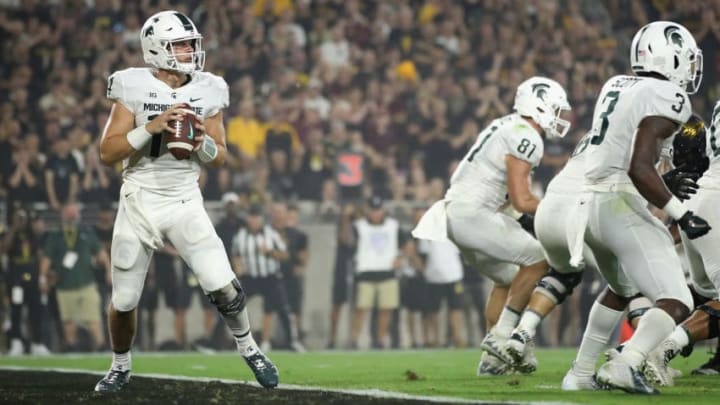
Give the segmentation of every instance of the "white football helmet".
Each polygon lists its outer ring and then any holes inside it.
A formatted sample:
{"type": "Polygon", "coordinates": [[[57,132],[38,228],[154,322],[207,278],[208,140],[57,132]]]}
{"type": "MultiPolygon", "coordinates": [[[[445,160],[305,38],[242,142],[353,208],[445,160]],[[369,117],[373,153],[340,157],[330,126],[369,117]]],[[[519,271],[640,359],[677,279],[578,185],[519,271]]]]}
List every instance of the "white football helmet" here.
{"type": "Polygon", "coordinates": [[[144,24],[141,30],[141,45],[145,62],[157,68],[178,71],[185,73],[203,70],[205,59],[205,53],[202,46],[202,36],[192,21],[182,13],[175,11],[162,11],[151,16],[144,24]],[[175,54],[171,43],[192,39],[193,47],[191,62],[180,62],[177,57],[182,54],[175,54]]]}
{"type": "Polygon", "coordinates": [[[701,50],[699,49],[693,36],[686,28],[679,24],[667,21],[657,21],[649,24],[640,29],[633,38],[630,57],[632,70],[637,74],[654,72],[661,75],[682,88],[689,94],[694,94],[698,89],[702,80],[703,59],[701,50]]]}
{"type": "Polygon", "coordinates": [[[560,117],[561,112],[571,110],[566,93],[560,84],[551,79],[536,76],[526,80],[518,86],[515,98],[514,109],[519,115],[531,118],[544,130],[546,138],[561,138],[566,135],[570,127],[570,122],[560,117]]]}

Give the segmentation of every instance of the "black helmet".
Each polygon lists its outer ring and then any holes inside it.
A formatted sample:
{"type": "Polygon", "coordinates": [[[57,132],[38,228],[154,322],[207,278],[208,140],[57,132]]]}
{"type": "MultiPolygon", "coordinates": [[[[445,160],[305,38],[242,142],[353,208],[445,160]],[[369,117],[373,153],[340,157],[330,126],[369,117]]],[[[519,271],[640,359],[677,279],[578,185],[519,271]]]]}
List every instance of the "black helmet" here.
{"type": "Polygon", "coordinates": [[[682,125],[675,137],[673,143],[673,165],[677,168],[681,168],[686,172],[692,172],[701,175],[706,171],[709,165],[709,160],[706,154],[706,129],[705,124],[702,118],[696,114],[693,114],[686,123],[682,125]]]}

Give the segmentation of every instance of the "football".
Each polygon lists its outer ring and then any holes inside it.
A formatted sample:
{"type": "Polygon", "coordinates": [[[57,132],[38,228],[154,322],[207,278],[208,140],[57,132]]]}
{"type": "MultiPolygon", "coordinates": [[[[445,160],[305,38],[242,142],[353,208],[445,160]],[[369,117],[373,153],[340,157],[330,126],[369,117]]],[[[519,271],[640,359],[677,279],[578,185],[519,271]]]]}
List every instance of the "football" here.
{"type": "Polygon", "coordinates": [[[168,122],[168,126],[172,127],[174,131],[164,131],[164,140],[168,150],[176,159],[181,160],[188,159],[194,148],[195,127],[197,120],[195,113],[191,110],[189,105],[186,105],[182,107],[187,111],[182,121],[173,120],[168,122]]]}

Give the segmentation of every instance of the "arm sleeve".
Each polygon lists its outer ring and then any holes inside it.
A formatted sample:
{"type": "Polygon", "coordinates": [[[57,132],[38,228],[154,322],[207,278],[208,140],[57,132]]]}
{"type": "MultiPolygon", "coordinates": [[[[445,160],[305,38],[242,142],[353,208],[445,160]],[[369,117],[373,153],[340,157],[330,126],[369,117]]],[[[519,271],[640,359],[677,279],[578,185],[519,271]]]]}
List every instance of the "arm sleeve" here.
{"type": "Polygon", "coordinates": [[[506,145],[506,154],[509,154],[519,159],[530,163],[532,167],[536,167],[540,164],[544,151],[544,147],[543,142],[539,134],[527,124],[517,124],[507,132],[503,138],[506,145]]]}

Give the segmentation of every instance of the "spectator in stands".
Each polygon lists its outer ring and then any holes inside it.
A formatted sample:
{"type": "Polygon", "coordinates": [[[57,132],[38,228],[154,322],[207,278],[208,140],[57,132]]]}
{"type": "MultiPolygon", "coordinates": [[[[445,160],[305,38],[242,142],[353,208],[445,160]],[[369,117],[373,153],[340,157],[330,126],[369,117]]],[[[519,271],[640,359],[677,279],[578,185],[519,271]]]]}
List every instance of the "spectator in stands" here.
{"type": "Polygon", "coordinates": [[[28,141],[21,141],[13,156],[13,165],[7,180],[8,200],[8,205],[13,206],[16,202],[25,205],[29,203],[44,200],[42,197],[42,170],[40,165],[35,161],[28,147],[28,141]]]}
{"type": "Polygon", "coordinates": [[[80,172],[76,160],[70,153],[70,145],[68,141],[65,137],[60,137],[54,142],[52,152],[46,164],[44,173],[47,196],[50,207],[54,210],[59,210],[62,204],[71,204],[77,201],[77,197],[79,190],[79,176],[80,172]]]}
{"type": "Polygon", "coordinates": [[[368,200],[368,210],[365,216],[350,223],[350,216],[344,217],[340,229],[341,241],[354,247],[356,291],[355,308],[353,316],[351,337],[353,346],[357,348],[367,312],[377,304],[378,313],[377,335],[373,337],[380,347],[387,347],[386,340],[390,325],[392,311],[399,307],[399,286],[395,271],[399,269],[401,262],[402,233],[398,221],[387,214],[383,207],[384,202],[380,196],[374,196],[368,200]]]}
{"type": "Polygon", "coordinates": [[[463,316],[464,297],[463,290],[463,267],[459,251],[453,242],[442,242],[419,240],[417,251],[424,265],[423,273],[427,284],[426,306],[423,316],[423,322],[426,330],[427,344],[432,347],[438,347],[440,343],[440,331],[438,319],[442,301],[445,301],[451,332],[453,346],[459,348],[464,347],[463,328],[464,321],[463,316]]]}
{"type": "Polygon", "coordinates": [[[4,235],[0,247],[0,254],[8,256],[8,270],[6,281],[10,299],[10,329],[7,334],[10,342],[9,356],[17,356],[25,354],[25,343],[22,335],[23,323],[23,308],[27,308],[29,332],[27,339],[30,343],[30,353],[34,355],[46,355],[51,353],[44,343],[42,323],[44,310],[39,289],[39,265],[40,241],[31,226],[30,215],[25,209],[16,209],[13,215],[12,225],[4,235]]]}
{"type": "Polygon", "coordinates": [[[99,157],[99,153],[96,142],[87,148],[84,157],[85,165],[82,177],[81,195],[80,199],[86,203],[100,204],[115,200],[119,193],[119,184],[117,176],[114,174],[112,169],[100,163],[99,157]]]}
{"type": "Polygon", "coordinates": [[[246,193],[239,194],[234,192],[228,192],[222,195],[221,202],[224,209],[223,215],[218,221],[215,226],[217,234],[222,240],[229,258],[231,256],[231,252],[232,240],[240,229],[246,225],[245,220],[241,213],[247,205],[246,193]],[[242,201],[240,195],[244,196],[242,201]]]}
{"type": "Polygon", "coordinates": [[[266,130],[260,121],[256,118],[254,106],[252,99],[243,99],[238,106],[238,115],[230,119],[227,128],[227,143],[233,145],[246,157],[253,160],[259,158],[264,150],[266,130]]]}
{"type": "MultiPolygon", "coordinates": [[[[97,220],[93,226],[93,229],[97,237],[101,247],[109,258],[115,215],[115,211],[110,203],[106,200],[100,204],[97,216],[97,220]]],[[[103,263],[97,261],[93,264],[93,268],[103,311],[103,313],[109,302],[111,293],[111,284],[107,277],[106,270],[103,263]]],[[[109,341],[109,331],[107,323],[107,317],[102,317],[103,321],[103,325],[102,329],[104,333],[106,341],[109,341]]]]}
{"type": "MultiPolygon", "coordinates": [[[[406,316],[409,335],[412,348],[419,348],[428,344],[427,329],[423,328],[421,317],[426,307],[427,287],[423,273],[425,266],[424,261],[417,250],[417,241],[407,233],[406,241],[402,248],[403,254],[405,260],[401,269],[400,287],[401,299],[401,306],[407,310],[406,316]]],[[[413,224],[417,224],[425,210],[416,208],[413,212],[413,224]]]]}
{"type": "MultiPolygon", "coordinates": [[[[327,349],[333,349],[337,348],[337,339],[338,327],[342,308],[345,303],[349,303],[354,284],[353,277],[353,245],[351,240],[347,240],[344,234],[338,231],[336,250],[333,269],[332,298],[332,305],[330,315],[330,334],[327,349]]],[[[339,228],[353,222],[362,216],[361,210],[353,204],[346,204],[343,209],[340,221],[339,228]]]]}
{"type": "Polygon", "coordinates": [[[286,245],[288,252],[288,259],[281,262],[282,277],[287,294],[290,310],[297,323],[300,336],[302,338],[301,313],[304,285],[304,272],[309,259],[308,240],[307,235],[297,227],[297,207],[289,205],[283,201],[277,201],[272,205],[271,220],[271,227],[280,234],[286,245]]]}
{"type": "Polygon", "coordinates": [[[94,259],[105,266],[107,280],[110,276],[110,261],[104,249],[102,249],[96,235],[92,230],[80,226],[80,211],[77,204],[63,204],[61,215],[62,225],[60,230],[48,233],[40,262],[39,284],[41,293],[47,293],[51,279],[56,283],[58,301],[64,332],[66,350],[75,350],[78,343],[77,326],[82,323],[88,328],[93,338],[92,348],[96,350],[105,347],[104,335],[101,329],[101,316],[100,299],[91,266],[94,259]]]}

